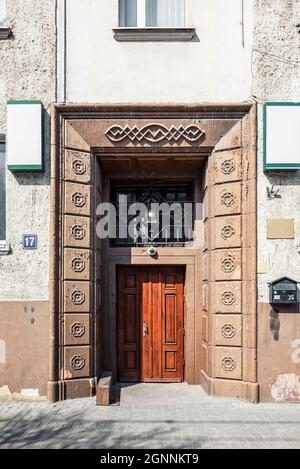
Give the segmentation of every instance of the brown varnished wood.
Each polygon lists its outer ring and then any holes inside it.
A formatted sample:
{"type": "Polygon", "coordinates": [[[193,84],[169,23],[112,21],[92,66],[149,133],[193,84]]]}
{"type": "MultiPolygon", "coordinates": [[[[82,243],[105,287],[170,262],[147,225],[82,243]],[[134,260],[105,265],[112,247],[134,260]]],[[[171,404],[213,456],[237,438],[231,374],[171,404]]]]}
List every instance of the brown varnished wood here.
{"type": "Polygon", "coordinates": [[[139,277],[139,272],[126,268],[118,271],[118,312],[117,316],[118,328],[118,365],[119,379],[129,381],[140,381],[140,321],[139,306],[140,302],[139,277]]]}
{"type": "Polygon", "coordinates": [[[120,381],[170,382],[174,381],[178,382],[184,380],[184,303],[183,294],[184,274],[182,269],[178,267],[146,268],[126,268],[118,268],[118,372],[120,381]],[[148,327],[148,334],[143,336],[144,324],[148,327]]]}

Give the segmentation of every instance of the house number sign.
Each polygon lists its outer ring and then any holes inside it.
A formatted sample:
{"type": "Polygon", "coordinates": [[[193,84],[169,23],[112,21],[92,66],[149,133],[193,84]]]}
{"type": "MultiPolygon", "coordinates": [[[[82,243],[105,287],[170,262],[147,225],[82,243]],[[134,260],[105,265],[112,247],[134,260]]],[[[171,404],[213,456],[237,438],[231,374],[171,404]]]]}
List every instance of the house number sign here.
{"type": "Polygon", "coordinates": [[[38,240],[38,236],[35,234],[24,234],[23,237],[23,241],[22,243],[23,249],[32,250],[38,249],[37,248],[38,240]]]}

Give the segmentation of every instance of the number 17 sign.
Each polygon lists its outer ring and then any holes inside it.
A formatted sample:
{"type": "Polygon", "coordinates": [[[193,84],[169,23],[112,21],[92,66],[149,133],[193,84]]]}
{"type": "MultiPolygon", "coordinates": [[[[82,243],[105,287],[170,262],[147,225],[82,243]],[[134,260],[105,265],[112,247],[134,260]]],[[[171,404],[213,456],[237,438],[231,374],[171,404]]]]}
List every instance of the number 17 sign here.
{"type": "Polygon", "coordinates": [[[23,249],[26,249],[33,250],[37,249],[37,245],[38,239],[37,235],[33,234],[24,234],[23,237],[23,249]]]}

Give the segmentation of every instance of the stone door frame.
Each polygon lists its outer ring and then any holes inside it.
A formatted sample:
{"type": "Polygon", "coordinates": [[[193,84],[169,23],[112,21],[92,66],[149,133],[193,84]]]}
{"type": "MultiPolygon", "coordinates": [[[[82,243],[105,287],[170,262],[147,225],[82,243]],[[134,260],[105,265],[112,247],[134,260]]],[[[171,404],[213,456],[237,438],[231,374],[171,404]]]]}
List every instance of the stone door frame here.
{"type": "Polygon", "coordinates": [[[97,376],[101,370],[100,346],[101,334],[100,326],[101,304],[99,292],[101,280],[97,266],[101,260],[101,250],[95,235],[95,206],[101,199],[101,183],[95,157],[102,154],[116,158],[125,154],[178,154],[182,158],[198,157],[207,158],[205,181],[205,245],[203,249],[203,286],[201,383],[208,393],[258,400],[258,388],[256,374],[256,139],[256,106],[250,103],[216,105],[85,105],[53,104],[52,109],[50,272],[49,284],[50,306],[50,352],[48,396],[51,401],[94,395],[97,376]],[[131,133],[132,129],[139,134],[139,140],[131,133]],[[144,134],[148,129],[155,130],[152,134],[144,134]],[[115,133],[117,125],[121,133],[115,133]],[[249,225],[254,228],[249,234],[249,225]],[[159,128],[161,139],[157,139],[159,128]]]}

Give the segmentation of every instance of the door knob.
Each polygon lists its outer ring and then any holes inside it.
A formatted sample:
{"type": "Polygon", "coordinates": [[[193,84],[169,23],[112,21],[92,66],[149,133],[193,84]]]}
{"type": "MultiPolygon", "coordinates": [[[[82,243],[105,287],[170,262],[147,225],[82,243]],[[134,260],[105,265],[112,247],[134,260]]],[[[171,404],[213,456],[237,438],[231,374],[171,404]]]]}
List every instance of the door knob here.
{"type": "Polygon", "coordinates": [[[147,336],[149,332],[148,327],[146,323],[143,323],[143,336],[145,337],[147,336]]]}

